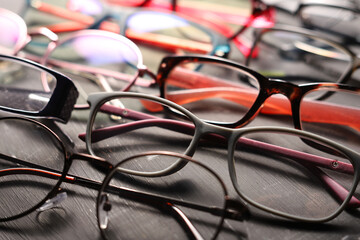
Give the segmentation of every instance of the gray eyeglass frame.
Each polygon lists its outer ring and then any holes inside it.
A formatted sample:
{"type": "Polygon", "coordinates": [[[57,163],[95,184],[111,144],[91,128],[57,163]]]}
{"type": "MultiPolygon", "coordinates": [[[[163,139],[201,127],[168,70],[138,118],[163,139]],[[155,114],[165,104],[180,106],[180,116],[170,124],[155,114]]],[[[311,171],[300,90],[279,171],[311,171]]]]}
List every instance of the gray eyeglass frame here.
{"type": "MultiPolygon", "coordinates": [[[[251,205],[270,213],[293,220],[305,222],[324,222],[332,220],[344,210],[350,201],[354,193],[359,182],[360,177],[359,173],[360,169],[360,154],[349,148],[324,137],[305,131],[296,129],[281,127],[250,127],[234,129],[224,127],[205,122],[186,109],[179,105],[168,100],[159,97],[146,94],[129,92],[115,92],[111,93],[94,93],[89,95],[88,102],[90,105],[90,111],[89,118],[87,123],[85,139],[87,149],[90,154],[96,156],[91,146],[92,138],[92,130],[96,115],[102,105],[112,99],[117,98],[140,98],[157,102],[164,105],[169,108],[172,108],[172,112],[177,111],[187,117],[195,125],[195,131],[192,139],[187,149],[183,154],[191,156],[195,153],[198,143],[203,135],[214,133],[227,139],[228,145],[228,167],[231,180],[234,187],[239,196],[251,205]],[[253,201],[242,194],[237,184],[234,163],[234,158],[235,146],[239,138],[243,135],[255,132],[275,132],[291,134],[310,139],[313,141],[322,143],[343,153],[351,162],[354,168],[354,180],[347,196],[343,201],[337,211],[326,217],[316,219],[312,218],[301,217],[286,213],[266,207],[253,201]]],[[[145,176],[159,176],[169,174],[179,170],[187,164],[180,160],[168,168],[161,171],[150,173],[134,172],[134,174],[145,176]]],[[[180,121],[179,128],[183,127],[180,121]]],[[[328,168],[333,169],[333,166],[327,166],[328,168]]],[[[134,110],[131,114],[137,114],[134,110]]]]}

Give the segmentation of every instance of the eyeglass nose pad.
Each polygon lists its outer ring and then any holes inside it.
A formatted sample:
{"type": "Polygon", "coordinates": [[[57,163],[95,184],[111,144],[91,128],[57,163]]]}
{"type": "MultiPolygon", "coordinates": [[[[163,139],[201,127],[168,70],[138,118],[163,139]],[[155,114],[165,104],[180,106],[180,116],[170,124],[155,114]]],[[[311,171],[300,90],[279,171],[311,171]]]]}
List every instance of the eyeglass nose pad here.
{"type": "Polygon", "coordinates": [[[103,194],[100,198],[100,204],[98,208],[99,213],[99,217],[100,227],[102,229],[106,229],[108,225],[108,213],[111,209],[112,206],[108,198],[108,194],[103,194]]]}
{"type": "Polygon", "coordinates": [[[59,204],[67,199],[67,193],[64,191],[60,191],[60,192],[55,195],[55,196],[50,199],[47,200],[42,206],[37,209],[37,211],[41,212],[52,208],[59,204]]]}

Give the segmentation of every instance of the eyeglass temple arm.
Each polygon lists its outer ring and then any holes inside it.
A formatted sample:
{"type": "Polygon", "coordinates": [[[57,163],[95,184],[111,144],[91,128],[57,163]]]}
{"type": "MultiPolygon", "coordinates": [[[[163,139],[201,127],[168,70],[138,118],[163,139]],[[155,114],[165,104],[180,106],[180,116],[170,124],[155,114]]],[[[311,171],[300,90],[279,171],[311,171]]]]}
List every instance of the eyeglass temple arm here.
{"type": "MultiPolygon", "coordinates": [[[[248,147],[259,150],[259,149],[267,153],[275,154],[279,156],[284,156],[296,160],[301,163],[313,164],[312,165],[348,174],[354,174],[352,165],[327,158],[306,153],[266,143],[245,138],[241,138],[241,143],[248,147]]],[[[195,129],[193,125],[175,120],[165,119],[146,119],[134,122],[93,130],[91,134],[91,139],[92,143],[98,142],[116,135],[147,127],[151,127],[155,126],[170,130],[188,134],[193,134],[195,129]]],[[[215,134],[208,134],[205,139],[219,142],[225,142],[225,139],[215,134]]],[[[85,140],[86,133],[78,135],[81,140],[85,140]]]]}
{"type": "MultiPolygon", "coordinates": [[[[334,160],[282,147],[249,139],[242,138],[240,142],[247,147],[251,147],[269,153],[287,157],[297,161],[302,164],[309,164],[314,167],[321,167],[348,174],[352,174],[354,173],[352,165],[334,160]]],[[[163,128],[188,134],[192,134],[194,131],[194,126],[190,124],[174,120],[154,118],[153,115],[151,119],[144,119],[145,113],[140,115],[143,120],[110,127],[93,130],[91,134],[91,141],[96,142],[113,136],[145,127],[156,126],[163,128]]],[[[340,184],[330,178],[322,174],[317,175],[332,192],[342,200],[346,200],[344,198],[346,190],[340,184]]],[[[216,141],[224,141],[223,137],[213,134],[209,134],[206,139],[216,141]]],[[[357,199],[350,202],[353,206],[360,203],[357,199]]],[[[137,114],[135,113],[131,114],[132,110],[127,110],[125,111],[133,117],[137,114]]],[[[86,134],[79,134],[80,139],[84,140],[86,134]]]]}
{"type": "MultiPolygon", "coordinates": [[[[55,66],[63,68],[68,69],[84,72],[91,73],[91,74],[100,75],[108,77],[113,77],[117,79],[129,82],[133,82],[134,76],[129,74],[122,73],[120,72],[107,69],[90,66],[83,65],[70,62],[63,61],[50,58],[45,58],[46,63],[55,66]]],[[[135,85],[146,87],[148,87],[155,83],[153,82],[155,81],[147,79],[139,77],[136,80],[135,85]]]]}
{"type": "Polygon", "coordinates": [[[185,228],[191,233],[191,237],[194,239],[198,240],[202,240],[204,239],[199,232],[195,227],[184,213],[177,207],[171,204],[162,204],[163,207],[167,207],[166,211],[171,211],[173,215],[177,216],[179,221],[183,224],[180,225],[185,225],[185,228]]]}
{"type": "MultiPolygon", "coordinates": [[[[216,216],[224,216],[230,219],[241,221],[246,217],[248,217],[247,207],[236,200],[230,200],[237,204],[232,204],[229,209],[224,210],[213,206],[205,206],[193,203],[165,197],[152,194],[127,188],[109,186],[116,194],[133,199],[141,198],[142,200],[151,201],[159,201],[187,207],[197,210],[207,212],[216,216]]],[[[25,166],[24,168],[11,168],[0,170],[0,177],[3,176],[18,174],[29,174],[54,179],[59,179],[62,175],[62,173],[40,165],[35,164],[2,154],[0,154],[0,158],[25,166]]],[[[67,174],[64,179],[65,182],[77,185],[96,190],[100,190],[102,183],[97,181],[67,174]]],[[[89,161],[98,162],[97,157],[92,160],[88,159],[94,156],[89,157],[82,154],[74,156],[89,161]]],[[[111,164],[105,161],[101,161],[107,169],[111,164]]]]}
{"type": "MultiPolygon", "coordinates": [[[[204,43],[200,43],[195,41],[180,39],[173,37],[149,33],[136,33],[132,31],[127,31],[126,36],[131,39],[141,41],[141,42],[153,44],[159,47],[166,49],[170,51],[176,52],[177,49],[181,49],[186,51],[190,51],[203,54],[211,52],[213,48],[211,44],[204,43]]],[[[79,30],[84,29],[93,24],[95,21],[93,17],[80,13],[72,11],[59,7],[39,1],[36,1],[36,4],[33,4],[32,7],[42,12],[48,13],[61,18],[73,21],[75,21],[70,23],[63,23],[52,25],[44,26],[54,32],[63,32],[79,30]]],[[[119,26],[115,23],[109,21],[105,21],[100,24],[100,29],[112,32],[119,33],[120,31],[119,26]]]]}

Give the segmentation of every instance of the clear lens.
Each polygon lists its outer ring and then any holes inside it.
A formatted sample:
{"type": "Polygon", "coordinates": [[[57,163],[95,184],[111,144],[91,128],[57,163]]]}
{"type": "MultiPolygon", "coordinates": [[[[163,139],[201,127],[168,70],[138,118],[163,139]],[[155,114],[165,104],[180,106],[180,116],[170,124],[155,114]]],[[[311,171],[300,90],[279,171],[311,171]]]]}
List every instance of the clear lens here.
{"type": "Polygon", "coordinates": [[[139,34],[148,34],[150,35],[155,34],[159,36],[167,36],[176,38],[181,40],[184,39],[195,41],[197,42],[210,43],[212,39],[210,37],[207,33],[193,25],[186,20],[175,15],[158,12],[145,11],[141,11],[133,14],[128,18],[127,23],[127,31],[132,31],[139,34]]]}
{"type": "MultiPolygon", "coordinates": [[[[126,24],[126,36],[132,40],[142,42],[146,44],[150,44],[152,51],[157,50],[157,54],[161,53],[160,50],[165,52],[159,56],[155,54],[150,55],[153,59],[152,61],[160,62],[160,57],[168,54],[169,52],[178,54],[197,53],[207,54],[213,51],[214,49],[212,36],[207,32],[185,19],[173,14],[151,11],[140,11],[134,13],[128,17],[126,24]],[[156,45],[156,49],[152,46],[156,45]]],[[[143,61],[147,64],[149,62],[143,61]]]]}
{"type": "Polygon", "coordinates": [[[167,106],[160,103],[151,101],[144,98],[137,98],[121,97],[109,101],[105,103],[96,111],[94,123],[92,127],[91,143],[90,150],[96,155],[115,162],[127,155],[146,151],[163,150],[168,150],[173,152],[184,153],[188,147],[193,137],[195,127],[193,122],[183,114],[170,112],[167,106]]]}
{"type": "Polygon", "coordinates": [[[94,15],[101,14],[103,10],[103,8],[101,4],[101,1],[97,0],[68,0],[66,6],[66,8],[72,11],[79,12],[90,15],[94,15]]]}
{"type": "MultiPolygon", "coordinates": [[[[360,23],[360,14],[355,12],[356,10],[347,9],[343,9],[335,7],[329,6],[306,6],[301,9],[300,15],[304,23],[313,27],[341,34],[358,40],[360,32],[358,27],[360,23]]],[[[355,5],[352,9],[356,9],[355,5]]]]}
{"type": "Polygon", "coordinates": [[[351,56],[338,47],[327,42],[313,37],[297,33],[284,31],[268,31],[262,35],[255,48],[258,52],[258,56],[249,60],[248,65],[264,75],[272,78],[281,79],[298,83],[321,82],[337,82],[342,74],[348,70],[351,66],[351,56]]]}
{"type": "Polygon", "coordinates": [[[243,135],[236,145],[235,156],[236,183],[238,192],[246,199],[260,206],[299,218],[306,218],[314,220],[329,217],[336,212],[345,200],[336,196],[335,192],[330,189],[326,184],[332,182],[338,184],[348,191],[353,187],[354,173],[354,169],[348,158],[340,151],[328,145],[305,137],[282,133],[261,131],[263,132],[254,132],[243,135]],[[319,149],[325,147],[332,150],[334,155],[326,153],[319,149]],[[284,147],[278,151],[270,151],[277,147],[284,147]],[[324,163],[325,167],[320,164],[324,163]]]}
{"type": "Polygon", "coordinates": [[[80,91],[84,96],[79,99],[78,103],[86,103],[87,93],[91,92],[121,90],[136,78],[138,71],[138,66],[141,62],[140,56],[140,52],[135,45],[127,39],[111,33],[100,31],[86,31],[80,32],[61,41],[49,55],[45,61],[47,65],[54,66],[59,70],[72,78],[80,91]]]}
{"type": "Polygon", "coordinates": [[[19,110],[23,110],[31,112],[37,112],[43,109],[48,102],[56,85],[56,78],[52,75],[30,64],[5,58],[0,57],[0,81],[2,92],[0,99],[0,104],[5,107],[19,110]],[[44,90],[44,85],[47,85],[47,90],[44,90]]]}
{"type": "Polygon", "coordinates": [[[256,78],[241,70],[224,64],[217,64],[209,62],[202,62],[198,63],[190,62],[185,62],[172,69],[166,80],[165,91],[165,97],[170,100],[175,102],[181,105],[199,117],[208,121],[223,122],[229,122],[233,123],[238,121],[243,118],[255,101],[258,95],[259,84],[256,78]],[[255,88],[250,87],[242,82],[251,82],[255,88]]]}
{"type": "Polygon", "coordinates": [[[63,147],[55,137],[50,132],[34,123],[17,119],[0,119],[1,142],[0,147],[0,186],[1,191],[0,200],[0,219],[13,217],[31,209],[41,202],[52,190],[57,183],[59,179],[58,177],[50,178],[37,175],[40,172],[33,169],[45,170],[50,168],[58,173],[63,172],[65,159],[63,147]],[[23,170],[31,168],[34,170],[23,170]]]}
{"type": "Polygon", "coordinates": [[[301,102],[300,111],[300,116],[302,127],[305,130],[316,133],[322,136],[325,136],[344,145],[353,149],[358,152],[360,151],[359,145],[360,135],[360,126],[359,122],[360,114],[360,96],[357,92],[334,90],[323,89],[310,92],[305,96],[305,99],[301,102]],[[309,100],[316,96],[329,96],[321,100],[309,100]]]}
{"type": "Polygon", "coordinates": [[[185,207],[184,202],[198,206],[218,208],[221,212],[225,206],[225,192],[222,185],[212,172],[194,162],[188,162],[185,168],[171,175],[159,177],[150,177],[136,176],[123,171],[124,169],[145,172],[151,172],[157,169],[162,169],[173,162],[178,160],[180,156],[156,155],[145,156],[133,158],[121,164],[106,178],[98,199],[98,219],[100,228],[107,239],[140,239],[144,238],[153,239],[184,239],[191,238],[189,234],[189,230],[183,222],[185,218],[179,215],[176,209],[180,210],[186,217],[200,234],[206,239],[211,239],[216,233],[217,229],[222,223],[222,217],[214,215],[202,210],[197,210],[191,206],[185,207]],[[114,187],[129,189],[127,191],[116,191],[114,187]],[[128,194],[129,191],[137,191],[141,194],[128,194]],[[111,210],[107,211],[109,207],[111,205],[111,210]],[[152,198],[148,196],[157,196],[152,198]],[[157,230],[161,227],[161,231],[157,230]]]}

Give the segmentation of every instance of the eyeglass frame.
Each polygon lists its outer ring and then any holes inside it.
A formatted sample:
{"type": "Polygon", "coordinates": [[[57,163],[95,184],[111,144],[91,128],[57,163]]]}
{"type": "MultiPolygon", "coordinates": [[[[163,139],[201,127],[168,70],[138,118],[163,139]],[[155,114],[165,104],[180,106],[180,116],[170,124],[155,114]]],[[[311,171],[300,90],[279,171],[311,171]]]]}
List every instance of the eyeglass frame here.
{"type": "MultiPolygon", "coordinates": [[[[357,7],[359,8],[354,8],[352,4],[352,1],[345,1],[329,0],[325,1],[319,0],[300,0],[297,6],[293,9],[287,9],[287,8],[277,4],[276,3],[272,5],[276,9],[291,15],[300,15],[300,18],[303,25],[308,28],[318,29],[326,32],[344,37],[345,43],[353,43],[360,42],[353,37],[334,31],[330,29],[320,28],[311,24],[309,24],[305,21],[302,19],[301,14],[300,14],[303,8],[311,6],[324,6],[332,8],[340,9],[352,12],[356,14],[360,14],[360,6],[357,7]]],[[[356,6],[356,1],[355,4],[356,6]]]]}
{"type": "MultiPolygon", "coordinates": [[[[17,62],[21,64],[25,64],[40,70],[48,73],[56,78],[56,85],[52,94],[47,104],[42,110],[38,111],[29,111],[11,108],[0,105],[0,109],[6,111],[27,116],[41,118],[46,118],[53,119],[65,123],[69,120],[77,98],[78,96],[78,92],[74,84],[71,79],[60,73],[35,62],[26,59],[13,56],[4,55],[0,54],[0,58],[2,58],[11,61],[17,62]]],[[[41,81],[41,79],[38,80],[41,81]]]]}
{"type": "Polygon", "coordinates": [[[234,123],[229,123],[213,122],[214,124],[225,127],[236,128],[244,126],[252,120],[259,112],[266,100],[275,94],[281,94],[287,97],[291,105],[291,114],[293,119],[294,127],[298,129],[302,129],[300,114],[300,104],[306,94],[311,91],[319,89],[330,90],[342,90],[360,94],[360,88],[348,85],[335,83],[310,83],[297,85],[286,81],[267,78],[256,71],[230,60],[209,56],[195,55],[187,56],[171,56],[165,57],[160,65],[157,76],[157,80],[160,90],[160,95],[162,98],[166,98],[165,86],[170,72],[178,65],[184,62],[207,63],[217,63],[224,64],[232,68],[236,69],[254,77],[259,82],[259,89],[257,98],[244,116],[234,123]]]}
{"type": "MultiPolygon", "coordinates": [[[[360,201],[353,197],[353,195],[360,180],[360,155],[352,149],[321,136],[301,130],[282,127],[250,127],[233,129],[215,125],[204,121],[183,107],[166,99],[151,95],[131,92],[113,92],[111,93],[93,93],[89,95],[88,100],[90,107],[90,111],[85,134],[79,134],[79,138],[85,141],[87,150],[91,155],[96,156],[91,146],[93,137],[98,137],[93,134],[101,135],[103,129],[97,129],[96,133],[92,131],[95,120],[96,114],[104,103],[116,98],[140,98],[160,103],[165,105],[166,110],[172,109],[184,116],[194,124],[194,129],[185,123],[177,121],[173,121],[166,123],[174,126],[181,132],[186,133],[189,129],[194,131],[193,137],[187,148],[183,154],[191,156],[195,153],[198,144],[203,135],[209,134],[213,134],[216,140],[220,140],[227,139],[228,145],[228,165],[230,178],[234,188],[241,198],[251,205],[269,213],[289,219],[304,222],[324,222],[332,220],[342,212],[350,203],[356,207],[360,207],[360,201]],[[328,186],[338,197],[342,198],[343,202],[336,212],[327,217],[315,219],[300,217],[268,208],[249,199],[241,193],[237,186],[236,176],[234,164],[234,158],[235,146],[241,135],[252,132],[259,132],[262,131],[287,133],[300,136],[311,139],[310,141],[325,143],[326,145],[339,150],[351,160],[354,168],[354,178],[353,185],[345,199],[340,185],[335,180],[328,186]]],[[[123,117],[139,118],[139,120],[152,120],[160,126],[162,125],[167,128],[163,122],[153,116],[127,109],[115,109],[118,111],[110,113],[123,117]]],[[[261,143],[255,147],[265,147],[261,149],[275,153],[291,156],[293,154],[297,155],[297,160],[319,164],[319,161],[313,160],[317,157],[312,154],[310,159],[305,155],[298,151],[292,152],[285,149],[279,149],[275,146],[271,149],[265,149],[271,145],[262,146],[261,143]]],[[[144,176],[161,176],[174,173],[187,164],[180,160],[162,171],[144,173],[135,171],[132,173],[144,176]]],[[[335,170],[332,160],[328,159],[326,161],[320,160],[321,166],[330,169],[335,170]]],[[[351,166],[338,162],[340,169],[348,169],[351,173],[351,166]]],[[[117,128],[121,134],[124,130],[124,126],[117,128]]],[[[111,134],[116,136],[116,130],[111,128],[111,134]]],[[[130,131],[136,129],[133,125],[130,131]]],[[[172,126],[169,130],[175,130],[172,126]]]]}
{"type": "MultiPolygon", "coordinates": [[[[78,12],[75,12],[38,1],[40,2],[37,4],[30,4],[29,6],[38,10],[39,11],[50,13],[58,17],[69,20],[74,24],[65,23],[65,25],[61,23],[52,25],[46,25],[45,27],[56,33],[57,32],[66,32],[78,30],[83,30],[84,28],[91,29],[98,29],[118,33],[125,36],[125,32],[123,29],[127,22],[128,17],[137,12],[143,11],[147,11],[149,10],[133,9],[133,12],[123,12],[120,20],[118,14],[119,13],[114,13],[111,8],[106,10],[95,18],[78,12]],[[107,21],[110,17],[121,22],[117,23],[107,21]]],[[[208,44],[213,48],[209,51],[207,48],[205,52],[209,54],[213,53],[220,56],[226,57],[230,51],[230,46],[225,36],[224,37],[216,31],[196,23],[188,16],[182,16],[171,11],[150,11],[155,12],[172,15],[182,18],[192,25],[204,32],[210,37],[212,42],[208,44]]],[[[162,42],[157,39],[154,39],[155,43],[161,46],[162,42]]],[[[147,42],[148,39],[139,37],[141,41],[147,42]]],[[[173,45],[173,43],[165,43],[165,48],[167,44],[173,45]]],[[[203,51],[205,50],[200,48],[196,51],[203,51]]],[[[195,48],[192,46],[187,46],[190,48],[195,48]]]]}
{"type": "MultiPolygon", "coordinates": [[[[251,27],[257,27],[252,25],[255,20],[260,17],[264,17],[265,14],[269,20],[274,18],[274,10],[272,6],[266,4],[261,0],[249,0],[251,7],[251,15],[245,24],[236,31],[232,33],[227,36],[229,40],[232,40],[242,33],[246,28],[251,27]]],[[[142,0],[144,2],[136,4],[130,6],[135,7],[145,7],[157,9],[163,9],[167,6],[162,5],[159,3],[152,4],[154,0],[142,0]]],[[[178,4],[179,0],[169,0],[170,10],[174,11],[181,14],[190,15],[185,9],[179,8],[178,4]]],[[[191,17],[195,17],[200,20],[205,17],[197,16],[193,16],[193,11],[191,17]]],[[[108,1],[112,4],[119,4],[115,1],[108,1]]]]}
{"type": "Polygon", "coordinates": [[[336,82],[345,84],[349,82],[353,73],[360,68],[360,57],[351,50],[345,46],[337,42],[331,40],[325,37],[321,36],[318,32],[307,29],[292,26],[277,24],[275,27],[258,29],[254,32],[254,38],[250,52],[249,56],[245,60],[245,65],[249,67],[249,62],[257,48],[256,47],[258,43],[261,39],[263,34],[266,34],[267,32],[276,31],[288,33],[300,34],[310,38],[319,40],[339,49],[345,53],[349,56],[350,64],[348,68],[344,70],[344,71],[336,82]]]}
{"type": "Polygon", "coordinates": [[[165,151],[153,151],[137,154],[126,158],[114,165],[102,158],[84,153],[77,153],[69,150],[58,135],[45,125],[33,119],[22,117],[0,117],[0,121],[7,120],[17,120],[26,121],[40,127],[48,132],[60,144],[59,146],[64,154],[64,167],[61,172],[44,167],[39,165],[26,162],[11,156],[7,156],[0,153],[1,157],[19,164],[27,166],[27,168],[22,167],[18,168],[9,168],[0,170],[0,177],[3,176],[17,174],[32,174],[49,178],[58,179],[57,183],[44,199],[33,207],[20,214],[5,218],[0,218],[0,222],[12,221],[25,216],[38,209],[48,200],[53,198],[63,190],[60,187],[63,182],[86,187],[99,191],[96,203],[100,202],[100,189],[106,184],[105,180],[117,169],[116,167],[129,160],[143,156],[158,155],[176,157],[186,162],[193,162],[212,174],[219,183],[224,193],[224,208],[220,209],[213,206],[203,206],[198,204],[175,199],[176,198],[167,198],[140,191],[133,191],[127,188],[116,188],[115,190],[121,191],[123,198],[127,193],[130,199],[133,194],[135,198],[140,198],[143,200],[149,200],[149,205],[153,201],[164,201],[165,204],[171,203],[170,208],[174,207],[178,210],[171,211],[184,222],[187,229],[197,239],[198,233],[187,217],[176,205],[183,205],[196,210],[203,211],[219,216],[220,220],[217,228],[214,234],[214,239],[221,232],[225,217],[226,218],[238,221],[242,221],[249,218],[249,212],[246,204],[236,199],[232,199],[229,195],[226,186],[220,176],[210,168],[204,164],[197,161],[188,156],[177,153],[165,151]],[[89,162],[94,166],[105,171],[106,175],[102,182],[70,174],[68,174],[71,166],[74,160],[89,162]]]}

